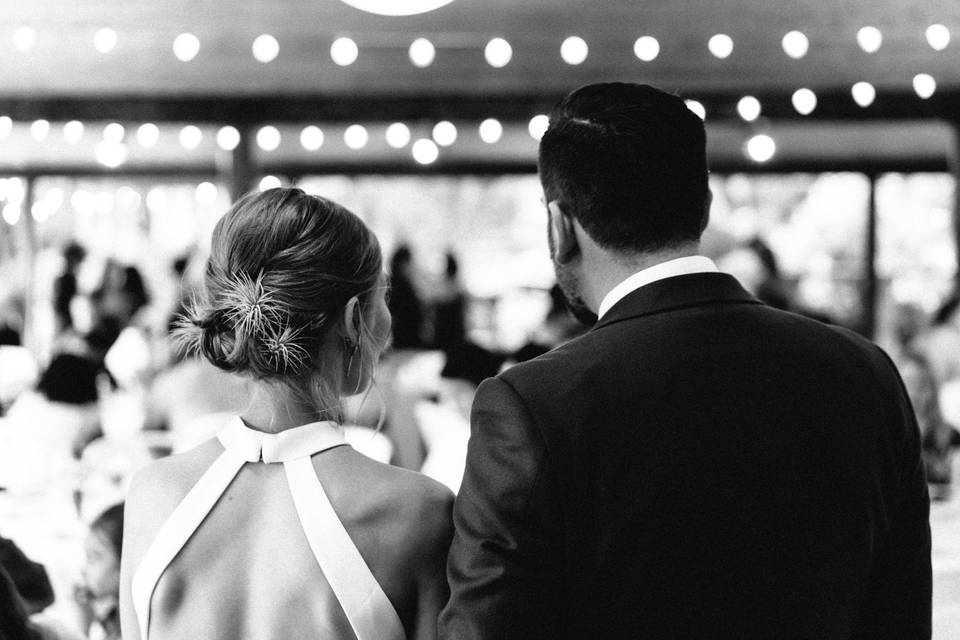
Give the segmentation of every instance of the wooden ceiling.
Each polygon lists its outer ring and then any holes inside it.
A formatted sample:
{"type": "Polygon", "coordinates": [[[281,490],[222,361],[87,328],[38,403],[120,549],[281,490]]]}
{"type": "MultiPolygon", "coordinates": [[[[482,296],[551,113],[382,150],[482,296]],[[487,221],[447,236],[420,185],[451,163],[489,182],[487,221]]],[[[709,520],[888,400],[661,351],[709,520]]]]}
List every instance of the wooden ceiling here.
{"type": "Polygon", "coordinates": [[[459,99],[554,97],[584,83],[613,78],[646,82],[696,97],[751,92],[786,95],[802,85],[818,91],[847,93],[854,82],[873,82],[881,95],[912,95],[912,78],[923,71],[938,81],[938,95],[960,91],[960,3],[956,0],[691,0],[458,0],[430,13],[407,17],[383,17],[362,12],[335,0],[5,0],[0,5],[0,101],[124,98],[136,99],[333,97],[378,99],[382,105],[407,98],[452,97],[459,99]],[[483,47],[492,37],[502,37],[512,44],[513,58],[505,68],[496,69],[484,62],[483,47]],[[343,68],[331,62],[330,45],[337,36],[350,36],[361,51],[355,63],[343,68]],[[570,35],[580,35],[589,45],[588,59],[576,67],[562,62],[559,52],[562,41],[570,35]],[[434,64],[421,70],[407,56],[408,45],[417,37],[428,37],[438,48],[434,64]],[[281,44],[278,58],[262,64],[251,55],[251,42],[261,33],[272,33],[281,44]],[[201,42],[199,54],[191,62],[179,62],[172,53],[172,40],[183,31],[195,34],[201,42]],[[781,37],[790,30],[799,30],[809,37],[809,53],[799,61],[789,58],[781,48],[781,37]],[[641,35],[654,35],[662,48],[654,62],[641,62],[633,53],[633,43],[641,35]],[[936,51],[926,42],[925,31],[933,22],[948,26],[955,38],[944,51],[936,51]],[[867,24],[881,29],[882,47],[871,55],[857,47],[856,31],[867,24]],[[710,35],[722,32],[731,36],[735,44],[731,57],[720,61],[706,48],[710,35]],[[116,30],[116,49],[104,55],[93,48],[93,34],[103,26],[116,30]],[[14,45],[16,30],[24,25],[37,30],[33,46],[23,52],[14,45]]]}

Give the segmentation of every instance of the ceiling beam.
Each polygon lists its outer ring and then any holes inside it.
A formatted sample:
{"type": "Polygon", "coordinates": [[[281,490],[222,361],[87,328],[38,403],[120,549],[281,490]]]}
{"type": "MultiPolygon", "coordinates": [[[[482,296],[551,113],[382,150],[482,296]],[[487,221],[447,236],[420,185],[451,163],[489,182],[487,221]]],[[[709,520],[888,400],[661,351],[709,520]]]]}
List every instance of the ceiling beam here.
{"type": "MultiPolygon", "coordinates": [[[[431,95],[342,95],[204,96],[150,97],[146,96],[64,97],[0,96],[0,113],[21,121],[29,121],[42,118],[52,120],[188,122],[251,125],[264,122],[336,122],[499,118],[506,121],[524,121],[538,113],[546,113],[563,95],[530,93],[519,95],[504,94],[479,96],[435,94],[431,95]]],[[[910,91],[879,90],[875,102],[866,109],[857,105],[848,90],[832,89],[817,92],[818,104],[812,115],[802,116],[794,111],[789,92],[761,92],[754,94],[760,101],[763,109],[761,117],[776,120],[878,120],[956,119],[960,113],[960,89],[944,90],[924,101],[910,91]]],[[[698,100],[706,107],[708,120],[738,119],[735,106],[743,94],[728,92],[710,92],[683,96],[698,100]]]]}

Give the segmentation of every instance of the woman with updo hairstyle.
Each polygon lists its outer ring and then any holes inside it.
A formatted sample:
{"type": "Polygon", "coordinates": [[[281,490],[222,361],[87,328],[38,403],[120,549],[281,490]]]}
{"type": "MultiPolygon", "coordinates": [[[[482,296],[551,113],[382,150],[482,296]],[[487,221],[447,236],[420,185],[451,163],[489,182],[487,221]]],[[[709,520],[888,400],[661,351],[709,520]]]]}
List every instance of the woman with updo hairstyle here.
{"type": "Polygon", "coordinates": [[[181,343],[223,369],[253,381],[248,406],[209,441],[188,452],[157,461],[136,475],[127,497],[121,575],[121,620],[124,640],[182,638],[276,640],[302,638],[389,640],[435,638],[437,615],[448,597],[444,565],[452,534],[452,495],[445,487],[417,473],[377,463],[349,447],[340,428],[341,397],[364,393],[371,387],[376,364],[390,337],[390,323],[381,253],[376,237],[357,216],[331,201],[293,189],[274,189],[244,197],[220,220],[214,230],[203,295],[188,307],[175,332],[181,343]]]}

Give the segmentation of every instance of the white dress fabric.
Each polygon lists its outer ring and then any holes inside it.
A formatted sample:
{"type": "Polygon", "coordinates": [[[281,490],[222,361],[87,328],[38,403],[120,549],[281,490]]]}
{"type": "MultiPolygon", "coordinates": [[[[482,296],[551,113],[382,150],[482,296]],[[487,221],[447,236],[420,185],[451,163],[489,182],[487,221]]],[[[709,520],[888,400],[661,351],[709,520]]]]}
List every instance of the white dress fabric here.
{"type": "Polygon", "coordinates": [[[315,558],[345,614],[358,640],[404,640],[405,633],[398,615],[363,559],[334,510],[317,477],[310,456],[327,449],[347,444],[342,432],[334,422],[311,423],[275,434],[264,433],[248,428],[239,417],[235,417],[217,436],[224,450],[188,493],[161,527],[133,576],[132,597],[142,640],[148,640],[151,601],[154,590],[165,570],[188,541],[243,467],[247,464],[282,464],[300,523],[315,558]]]}

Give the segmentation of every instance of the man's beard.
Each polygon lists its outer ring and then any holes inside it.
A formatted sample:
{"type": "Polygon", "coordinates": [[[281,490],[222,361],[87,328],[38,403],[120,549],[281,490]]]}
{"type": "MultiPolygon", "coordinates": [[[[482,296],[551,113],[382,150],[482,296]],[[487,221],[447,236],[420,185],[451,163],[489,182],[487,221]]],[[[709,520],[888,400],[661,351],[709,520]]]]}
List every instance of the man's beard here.
{"type": "Polygon", "coordinates": [[[552,234],[548,234],[551,256],[558,285],[563,293],[568,308],[577,321],[590,328],[598,321],[598,316],[591,311],[583,299],[579,279],[570,267],[557,262],[554,256],[556,255],[552,234]]]}

